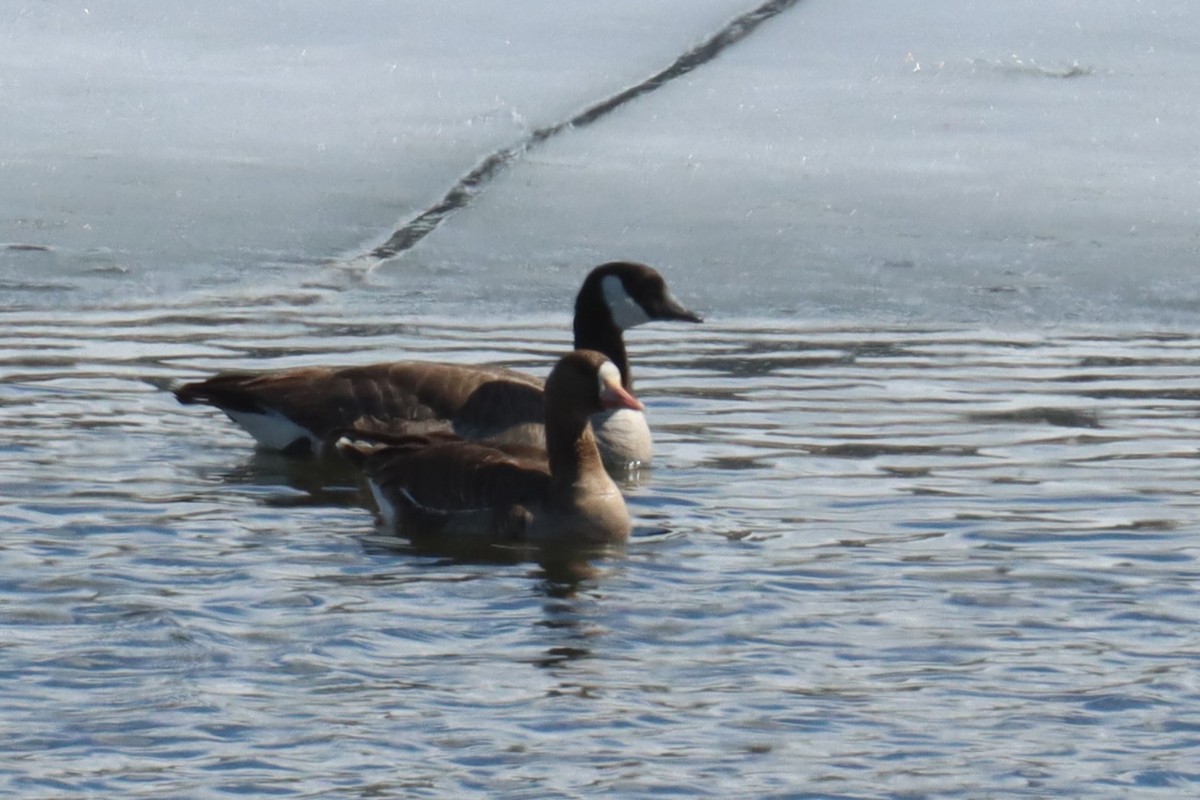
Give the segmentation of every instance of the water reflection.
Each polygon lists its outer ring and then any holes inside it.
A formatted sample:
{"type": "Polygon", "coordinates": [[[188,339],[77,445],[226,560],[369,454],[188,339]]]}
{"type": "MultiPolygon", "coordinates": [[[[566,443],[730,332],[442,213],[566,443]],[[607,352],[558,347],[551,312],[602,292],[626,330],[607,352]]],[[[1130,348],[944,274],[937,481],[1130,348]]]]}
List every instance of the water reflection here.
{"type": "MultiPolygon", "coordinates": [[[[535,666],[548,669],[565,667],[592,655],[591,642],[601,631],[587,618],[588,594],[602,589],[606,573],[625,556],[621,546],[590,547],[515,545],[478,540],[447,539],[411,539],[377,527],[372,535],[361,537],[366,552],[402,558],[405,565],[393,576],[403,580],[411,580],[415,571],[423,575],[441,575],[442,579],[477,580],[482,576],[478,569],[494,569],[517,579],[521,595],[530,593],[540,600],[541,616],[530,624],[545,634],[538,636],[540,651],[526,660],[535,666]]],[[[524,602],[519,596],[510,599],[504,604],[524,602]]]]}
{"type": "Polygon", "coordinates": [[[361,473],[348,463],[337,459],[321,459],[293,457],[274,452],[253,449],[237,465],[228,469],[218,469],[210,473],[212,479],[231,487],[261,489],[256,494],[264,505],[280,508],[323,506],[346,507],[368,507],[371,503],[370,495],[361,478],[361,473]]]}

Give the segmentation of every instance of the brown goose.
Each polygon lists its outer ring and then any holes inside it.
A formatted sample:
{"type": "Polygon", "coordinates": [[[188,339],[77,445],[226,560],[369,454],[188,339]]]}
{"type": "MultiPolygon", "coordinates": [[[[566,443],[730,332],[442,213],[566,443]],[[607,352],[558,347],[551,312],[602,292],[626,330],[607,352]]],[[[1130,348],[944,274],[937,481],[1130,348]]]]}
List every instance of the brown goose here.
{"type": "Polygon", "coordinates": [[[622,387],[620,372],[602,353],[579,349],[558,360],[545,384],[546,450],[469,441],[444,433],[414,436],[351,433],[337,440],[337,449],[363,466],[383,519],[403,533],[415,536],[459,537],[466,536],[545,543],[595,544],[625,540],[632,525],[621,493],[604,468],[589,421],[591,415],[604,409],[623,408],[641,411],[642,404],[622,387]]]}
{"type": "MultiPolygon", "coordinates": [[[[226,373],[178,388],[174,393],[181,403],[204,403],[218,407],[253,436],[261,447],[293,453],[326,452],[336,432],[355,427],[405,433],[447,431],[466,438],[541,446],[544,442],[542,380],[503,368],[419,362],[400,362],[341,368],[309,367],[255,374],[226,373]]],[[[575,303],[574,346],[601,352],[618,368],[624,389],[631,390],[632,382],[622,331],[653,320],[702,321],[672,297],[660,273],[645,265],[616,261],[592,269],[584,282],[575,303]]],[[[650,462],[651,436],[643,411],[624,408],[599,414],[593,423],[605,462],[613,467],[650,462]]]]}

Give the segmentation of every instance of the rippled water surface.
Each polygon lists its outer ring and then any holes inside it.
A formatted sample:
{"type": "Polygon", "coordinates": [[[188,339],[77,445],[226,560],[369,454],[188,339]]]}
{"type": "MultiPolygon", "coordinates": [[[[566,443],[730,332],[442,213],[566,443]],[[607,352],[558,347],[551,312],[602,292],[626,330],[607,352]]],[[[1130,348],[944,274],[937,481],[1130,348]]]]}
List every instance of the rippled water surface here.
{"type": "Polygon", "coordinates": [[[1200,787],[1200,635],[1196,623],[1200,347],[1195,332],[861,328],[743,319],[640,329],[629,336],[636,377],[657,434],[657,464],[627,487],[638,528],[629,546],[579,565],[459,558],[418,550],[379,529],[351,473],[254,453],[246,436],[213,411],[176,405],[166,386],[221,368],[378,360],[399,355],[502,363],[543,373],[568,340],[564,313],[468,320],[389,314],[302,294],[96,306],[55,313],[13,303],[0,319],[0,620],[0,709],[5,725],[0,786],[18,796],[333,796],[532,797],[593,795],[712,797],[1183,797],[1200,787]]]}

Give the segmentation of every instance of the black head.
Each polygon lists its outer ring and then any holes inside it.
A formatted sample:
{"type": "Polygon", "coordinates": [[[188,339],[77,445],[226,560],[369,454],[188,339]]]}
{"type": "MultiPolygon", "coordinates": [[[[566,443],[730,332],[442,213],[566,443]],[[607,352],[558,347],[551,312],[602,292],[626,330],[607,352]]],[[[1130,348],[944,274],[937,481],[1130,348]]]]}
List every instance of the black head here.
{"type": "Polygon", "coordinates": [[[700,316],[681,305],[670,293],[662,276],[650,266],[632,262],[610,262],[594,268],[586,278],[576,300],[576,324],[578,328],[581,317],[594,316],[603,308],[615,326],[621,331],[654,320],[668,320],[698,323],[703,321],[700,316]]]}

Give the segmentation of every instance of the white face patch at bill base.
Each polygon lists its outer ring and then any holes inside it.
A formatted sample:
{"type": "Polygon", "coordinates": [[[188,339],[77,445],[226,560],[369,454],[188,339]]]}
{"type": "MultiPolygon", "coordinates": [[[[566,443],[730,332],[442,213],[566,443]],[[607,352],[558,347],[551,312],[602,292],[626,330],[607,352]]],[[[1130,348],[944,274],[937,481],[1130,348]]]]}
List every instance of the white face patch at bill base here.
{"type": "Polygon", "coordinates": [[[621,387],[621,378],[620,373],[616,366],[610,361],[605,361],[599,368],[597,373],[598,385],[598,392],[601,397],[605,396],[611,386],[621,387]]]}
{"type": "Polygon", "coordinates": [[[608,275],[602,281],[602,290],[605,301],[609,308],[614,322],[622,331],[650,321],[650,317],[638,302],[628,294],[621,279],[614,275],[608,275]]]}

